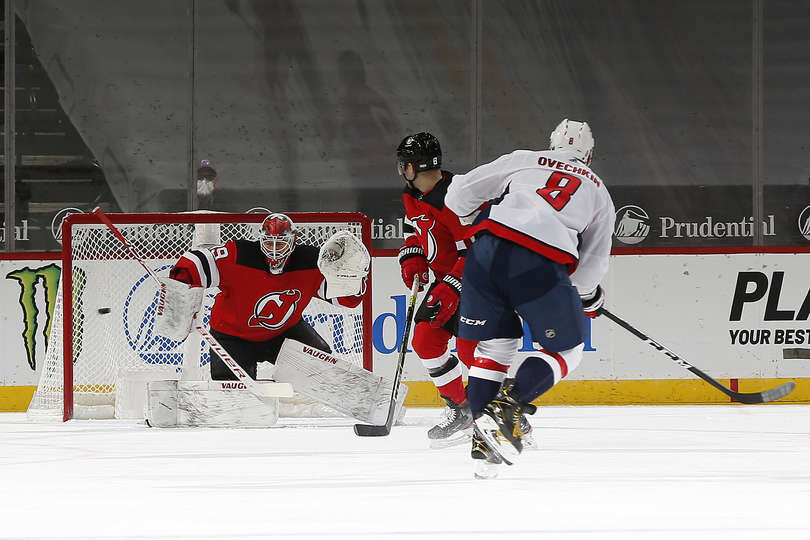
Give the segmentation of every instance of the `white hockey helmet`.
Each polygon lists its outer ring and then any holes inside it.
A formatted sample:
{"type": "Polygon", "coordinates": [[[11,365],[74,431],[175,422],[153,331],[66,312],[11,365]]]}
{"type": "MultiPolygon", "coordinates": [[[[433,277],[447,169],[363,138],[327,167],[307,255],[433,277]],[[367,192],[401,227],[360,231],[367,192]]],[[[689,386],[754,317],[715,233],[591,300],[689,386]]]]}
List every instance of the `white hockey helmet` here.
{"type": "Polygon", "coordinates": [[[550,143],[549,148],[552,150],[567,151],[571,152],[579,159],[589,165],[591,161],[595,142],[590,128],[586,122],[581,122],[563,119],[550,135],[550,143]]]}

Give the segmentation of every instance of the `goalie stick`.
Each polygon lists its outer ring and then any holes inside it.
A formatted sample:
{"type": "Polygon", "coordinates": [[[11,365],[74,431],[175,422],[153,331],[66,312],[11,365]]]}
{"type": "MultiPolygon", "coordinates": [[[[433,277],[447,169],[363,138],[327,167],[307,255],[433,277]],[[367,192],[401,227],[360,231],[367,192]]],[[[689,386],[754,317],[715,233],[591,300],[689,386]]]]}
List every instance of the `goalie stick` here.
{"type": "MultiPolygon", "coordinates": [[[[247,390],[264,402],[271,399],[258,383],[247,374],[217,340],[212,336],[208,330],[198,323],[195,328],[203,338],[216,352],[240,382],[244,383],[247,390]]],[[[152,269],[147,266],[135,251],[120,231],[100,208],[96,208],[93,212],[110,230],[123,245],[132,258],[140,264],[157,285],[161,294],[164,286],[152,269]]],[[[289,389],[279,387],[279,395],[292,394],[291,385],[289,389]]]]}
{"type": "Polygon", "coordinates": [[[390,433],[396,408],[402,372],[410,334],[416,301],[420,284],[418,277],[415,276],[410,293],[406,315],[406,321],[399,352],[396,370],[394,377],[393,385],[386,422],[381,425],[359,424],[354,424],[354,432],[359,436],[365,437],[376,436],[385,436],[390,433]]]}
{"type": "Polygon", "coordinates": [[[774,401],[786,396],[793,391],[796,385],[793,381],[786,382],[766,391],[749,393],[742,393],[734,391],[722,385],[716,380],[643,333],[625,321],[604,308],[600,308],[599,312],[617,324],[657,350],[662,352],[678,365],[685,368],[725,394],[729,396],[735,401],[746,404],[756,404],[774,401]]]}

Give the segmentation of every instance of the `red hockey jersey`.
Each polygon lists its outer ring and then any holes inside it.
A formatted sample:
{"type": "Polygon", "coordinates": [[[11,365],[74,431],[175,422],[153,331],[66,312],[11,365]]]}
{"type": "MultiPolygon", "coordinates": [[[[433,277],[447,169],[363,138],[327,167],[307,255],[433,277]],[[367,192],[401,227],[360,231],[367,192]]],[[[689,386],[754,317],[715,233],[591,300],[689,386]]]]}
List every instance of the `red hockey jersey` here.
{"type": "Polygon", "coordinates": [[[453,174],[447,171],[442,171],[442,178],[429,193],[423,193],[406,185],[403,194],[403,201],[405,209],[405,246],[416,245],[421,247],[431,269],[439,281],[446,273],[460,278],[463,267],[464,257],[468,243],[460,239],[466,238],[465,230],[469,227],[462,226],[457,216],[445,206],[444,200],[446,192],[452,181],[453,174]]]}
{"type": "MultiPolygon", "coordinates": [[[[297,246],[288,260],[281,274],[270,274],[264,255],[256,241],[237,240],[228,242],[222,246],[189,251],[180,258],[170,272],[170,277],[194,286],[209,288],[217,287],[222,291],[216,296],[210,319],[211,328],[219,332],[251,341],[265,341],[277,336],[300,321],[304,310],[313,297],[326,298],[326,280],[317,268],[318,248],[307,245],[297,246]]],[[[362,296],[351,296],[334,300],[347,307],[356,307],[362,300],[362,296]]]]}

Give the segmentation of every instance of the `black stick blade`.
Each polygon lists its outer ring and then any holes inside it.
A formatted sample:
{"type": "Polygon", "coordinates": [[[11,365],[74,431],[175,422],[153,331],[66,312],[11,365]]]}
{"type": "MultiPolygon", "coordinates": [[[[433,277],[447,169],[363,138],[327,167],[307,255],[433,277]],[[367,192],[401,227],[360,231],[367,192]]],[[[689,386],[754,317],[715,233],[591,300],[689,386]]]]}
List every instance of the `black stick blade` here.
{"type": "Polygon", "coordinates": [[[736,401],[746,404],[750,404],[765,403],[775,401],[784,397],[791,393],[795,388],[796,384],[792,381],[788,381],[772,389],[757,393],[752,393],[740,394],[733,396],[736,401]]]}
{"type": "Polygon", "coordinates": [[[389,435],[390,431],[390,426],[382,425],[354,424],[354,430],[355,434],[362,437],[368,437],[385,436],[389,435]]]}

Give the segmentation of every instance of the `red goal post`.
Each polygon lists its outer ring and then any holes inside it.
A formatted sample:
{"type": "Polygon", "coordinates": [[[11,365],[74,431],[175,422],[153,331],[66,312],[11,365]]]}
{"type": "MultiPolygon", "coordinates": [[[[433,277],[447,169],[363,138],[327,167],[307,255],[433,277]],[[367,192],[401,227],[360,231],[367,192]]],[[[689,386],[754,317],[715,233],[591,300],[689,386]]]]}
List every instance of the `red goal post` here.
{"type": "MultiPolygon", "coordinates": [[[[150,290],[145,270],[131,257],[124,246],[94,214],[72,214],[62,224],[62,279],[53,318],[49,345],[39,384],[28,414],[55,415],[60,408],[63,421],[73,418],[77,407],[113,407],[115,417],[120,417],[116,395],[125,380],[135,379],[168,378],[181,371],[190,351],[199,350],[201,367],[207,367],[207,349],[204,344],[188,346],[181,352],[181,345],[152,333],[155,291],[150,290]]],[[[170,267],[184,252],[201,245],[217,245],[238,238],[254,239],[266,213],[192,213],[107,214],[147,265],[161,276],[166,276],[170,267]]],[[[303,315],[329,343],[335,353],[370,371],[373,367],[372,322],[372,279],[370,271],[363,302],[353,310],[314,298],[303,315]]],[[[287,212],[300,232],[299,242],[319,246],[337,230],[348,229],[360,238],[371,254],[371,221],[365,214],[353,212],[287,212]]],[[[214,294],[208,291],[202,314],[206,323],[214,294]]]]}

